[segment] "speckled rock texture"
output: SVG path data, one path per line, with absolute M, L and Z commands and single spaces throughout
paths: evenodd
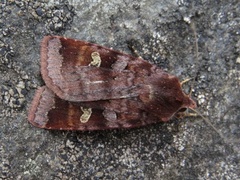
M 217 1 L 195 0 L 191 1 L 185 0 L 164 1 L 146 0 L 83 1 L 71 0 L 66 1 L 56 0 L 47 1 L 19 0 L 3 0 L 0 4 L 0 90 L 0 179 L 168 179 L 227 179 L 236 179 L 240 177 L 239 165 L 240 155 L 240 65 L 240 4 L 238 0 L 221 0 Z M 168 72 L 177 75 L 181 81 L 188 78 L 194 79 L 183 86 L 187 93 L 193 84 L 192 96 L 198 103 L 197 110 L 211 122 L 216 129 L 218 133 L 200 117 L 186 117 L 182 119 L 174 119 L 167 123 L 162 123 L 137 129 L 89 132 L 51 131 L 36 128 L 30 125 L 27 120 L 27 111 L 37 87 L 44 84 L 41 78 L 39 66 L 39 49 L 42 36 L 53 34 L 89 41 L 134 55 L 132 50 L 145 59 L 158 65 Z M 199 54 L 196 58 L 196 49 Z M 197 38 L 198 48 L 195 43 Z

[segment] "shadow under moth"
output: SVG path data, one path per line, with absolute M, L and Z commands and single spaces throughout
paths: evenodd
M 169 74 L 165 72 L 157 66 L 146 61 L 105 47 L 83 41 L 66 38 L 58 36 L 45 36 L 41 45 L 41 73 L 46 86 L 38 88 L 31 105 L 28 116 L 29 122 L 33 125 L 40 128 L 62 130 L 98 130 L 120 128 L 131 128 L 143 126 L 161 121 L 166 122 L 186 108 L 195 108 L 196 104 L 191 98 L 182 91 L 181 84 L 177 77 Z

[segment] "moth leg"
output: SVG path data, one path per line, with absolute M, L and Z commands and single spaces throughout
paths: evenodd
M 186 79 L 181 82 L 180 81 L 181 88 L 183 85 L 184 84 L 193 79 L 194 78 L 188 78 Z M 193 88 L 191 85 L 190 90 L 190 92 L 186 95 L 189 97 L 193 96 L 192 95 Z
M 135 57 L 136 55 L 137 58 L 141 58 L 142 60 L 142 58 L 137 51 L 135 47 L 133 42 L 128 42 L 128 47 Z
M 180 83 L 182 88 L 182 85 L 186 83 L 191 80 L 192 80 L 192 78 L 188 78 L 186 79 L 181 82 Z
M 189 112 L 187 108 L 182 108 L 184 109 L 181 109 L 173 116 L 179 119 L 183 119 L 185 117 L 199 117 L 199 114 L 197 113 L 193 113 Z
M 199 117 L 199 114 L 195 113 L 192 113 L 188 112 L 188 109 L 182 112 L 182 111 L 176 113 L 175 117 L 179 118 L 180 119 L 184 118 L 185 117 Z

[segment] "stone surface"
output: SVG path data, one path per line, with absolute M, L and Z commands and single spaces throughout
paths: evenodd
M 240 107 L 240 69 L 239 62 L 240 42 L 239 38 L 240 30 L 239 20 L 240 14 L 240 4 L 237 0 L 229 1 L 171 1 L 173 2 L 148 0 L 138 1 L 80 1 L 44 1 L 19 0 L 15 1 L 3 1 L 0 5 L 0 82 L 1 86 L 0 123 L 0 179 L 114 179 L 236 179 L 240 177 L 239 168 L 240 133 L 239 129 Z M 157 64 L 167 71 L 176 75 L 182 80 L 195 77 L 193 92 L 193 96 L 199 103 L 198 111 L 209 119 L 214 126 L 221 134 L 223 138 L 200 117 L 195 117 L 173 120 L 169 123 L 164 123 L 139 129 L 90 132 L 66 132 L 42 130 L 32 127 L 27 121 L 27 111 L 37 86 L 43 85 L 39 69 L 39 44 L 43 36 L 48 34 L 61 35 L 93 42 L 129 53 L 133 53 L 128 46 L 134 47 L 136 53 L 144 58 Z M 195 56 L 196 48 L 193 27 L 193 23 L 197 34 L 199 57 Z M 183 86 L 188 90 L 192 82 Z

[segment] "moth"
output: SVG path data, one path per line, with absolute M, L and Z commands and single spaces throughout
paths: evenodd
M 41 46 L 41 71 L 42 77 L 46 85 L 37 89 L 29 110 L 28 119 L 31 124 L 40 128 L 60 130 L 78 130 L 85 131 L 121 128 L 131 128 L 143 126 L 163 121 L 164 122 L 168 121 L 173 117 L 186 108 L 196 109 L 196 104 L 192 98 L 187 95 L 182 91 L 181 83 L 177 77 L 169 74 L 157 66 L 146 61 L 138 57 L 134 57 L 102 46 L 83 41 L 57 36 L 47 36 L 43 38 Z

